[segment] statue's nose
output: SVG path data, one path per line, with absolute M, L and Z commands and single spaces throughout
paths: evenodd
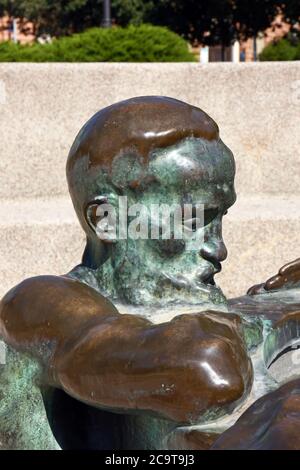
M 205 243 L 200 250 L 200 254 L 202 258 L 214 264 L 216 268 L 217 268 L 219 272 L 221 269 L 221 265 L 220 263 L 226 259 L 227 255 L 227 250 L 225 245 L 223 241 L 219 240 L 220 241 L 214 242 Z

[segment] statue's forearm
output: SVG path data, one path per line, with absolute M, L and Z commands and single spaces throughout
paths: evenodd
M 187 384 L 186 380 L 195 382 L 189 387 L 195 391 L 197 379 L 189 360 L 190 352 L 182 350 L 182 340 L 173 336 L 174 330 L 171 323 L 155 325 L 144 319 L 131 315 L 121 315 L 117 318 L 112 318 L 100 324 L 96 325 L 72 342 L 68 341 L 67 345 L 57 351 L 52 361 L 51 368 L 54 372 L 53 377 L 57 385 L 76 398 L 95 406 L 111 409 L 115 411 L 148 411 L 157 415 L 179 422 L 189 422 L 188 416 L 195 411 L 196 396 L 192 399 L 190 390 L 186 389 Z
M 57 385 L 76 398 L 92 405 L 116 410 L 149 409 L 159 411 L 160 405 L 155 406 L 154 395 L 164 394 L 161 383 L 172 381 L 172 368 L 165 363 L 162 352 L 166 345 L 160 344 L 158 348 L 154 336 L 160 333 L 158 328 L 145 319 L 130 315 L 121 315 L 117 318 L 112 318 L 93 326 L 67 342 L 62 348 L 58 348 L 51 362 L 52 377 Z
M 168 388 L 164 391 L 164 385 L 180 379 L 171 376 L 175 368 L 168 364 L 172 344 L 177 342 L 169 338 L 167 342 L 158 340 L 165 328 L 157 328 L 145 319 L 130 315 L 121 315 L 109 301 L 88 286 L 68 278 L 49 276 L 44 276 L 26 280 L 7 294 L 0 304 L 0 327 L 6 342 L 21 352 L 29 353 L 41 363 L 45 372 L 44 377 L 51 385 L 59 387 L 81 400 L 98 406 L 119 409 L 130 409 L 135 408 L 160 410 L 163 406 L 164 396 L 169 393 Z
M 182 424 L 196 423 L 207 412 L 212 408 L 217 413 L 218 409 L 240 399 L 247 394 L 252 381 L 252 366 L 234 329 L 223 327 L 224 339 L 210 335 L 213 319 L 196 314 L 180 316 L 169 322 L 155 325 L 144 319 L 130 315 L 122 315 L 95 326 L 57 353 L 53 360 L 53 368 L 57 384 L 74 397 L 89 404 L 118 411 L 146 411 Z M 232 340 L 232 348 L 225 337 Z
M 8 293 L 0 304 L 0 325 L 5 341 L 19 351 L 29 353 L 41 363 L 48 374 L 49 384 L 62 388 L 71 395 L 89 404 L 118 411 L 147 411 L 182 424 L 196 423 L 206 413 L 218 413 L 243 399 L 248 393 L 252 380 L 252 367 L 247 355 L 244 343 L 239 333 L 239 320 L 236 316 L 217 313 L 182 315 L 168 322 L 155 325 L 143 318 L 132 315 L 121 315 L 111 303 L 93 289 L 79 282 L 64 277 L 44 276 L 27 280 Z

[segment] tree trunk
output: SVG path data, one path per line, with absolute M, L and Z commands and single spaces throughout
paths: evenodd
M 224 62 L 225 60 L 225 48 L 224 44 L 222 44 L 221 49 L 221 61 Z

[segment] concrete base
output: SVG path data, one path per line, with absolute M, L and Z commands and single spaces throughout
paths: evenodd
M 87 119 L 102 107 L 122 99 L 138 95 L 161 94 L 181 99 L 199 106 L 209 113 L 219 124 L 222 138 L 235 154 L 237 165 L 236 187 L 239 199 L 224 220 L 224 237 L 230 254 L 222 272 L 216 279 L 228 296 L 241 295 L 253 284 L 264 280 L 275 273 L 281 265 L 300 256 L 300 188 L 299 184 L 300 164 L 299 152 L 300 144 L 300 62 L 252 64 L 0 64 L 0 112 L 1 134 L 0 167 L 0 296 L 12 286 L 26 277 L 43 273 L 56 274 L 64 273 L 80 261 L 84 243 L 84 235 L 76 219 L 69 201 L 65 173 L 66 157 L 75 135 Z

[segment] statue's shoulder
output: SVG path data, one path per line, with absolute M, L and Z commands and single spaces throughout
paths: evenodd
M 94 289 L 78 280 L 72 279 L 66 276 L 56 276 L 46 275 L 26 279 L 7 293 L 0 303 L 0 334 L 5 341 L 18 348 L 25 349 L 32 347 L 34 343 L 38 344 L 43 342 L 43 344 L 58 343 L 66 339 L 93 319 L 97 320 L 119 314 L 111 302 Z

